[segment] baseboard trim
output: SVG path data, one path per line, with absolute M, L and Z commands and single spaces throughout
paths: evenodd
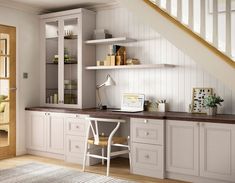
M 60 154 L 50 153 L 48 152 L 38 151 L 27 149 L 27 154 L 39 156 L 50 158 L 62 160 L 65 160 L 65 156 Z
M 188 182 L 199 183 L 231 183 L 233 182 L 218 180 L 205 178 L 197 176 L 186 175 L 182 174 L 167 172 L 166 175 L 167 178 L 172 179 L 184 181 Z

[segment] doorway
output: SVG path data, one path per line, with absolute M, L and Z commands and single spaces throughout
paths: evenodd
M 0 159 L 12 157 L 16 156 L 16 29 L 15 27 L 0 25 Z

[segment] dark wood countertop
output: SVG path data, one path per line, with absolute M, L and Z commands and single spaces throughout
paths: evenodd
M 93 108 L 91 109 L 86 109 L 66 108 L 46 107 L 28 107 L 24 110 L 31 111 L 54 112 L 63 113 L 87 114 L 92 116 L 95 117 L 100 117 L 121 118 L 140 118 L 159 119 L 178 120 L 185 121 L 206 122 L 218 123 L 222 123 L 235 124 L 235 115 L 224 115 L 220 114 L 215 116 L 208 116 L 205 114 L 194 114 L 182 112 L 164 112 L 166 113 L 158 112 L 149 112 L 145 111 L 136 113 L 118 112 L 111 112 L 113 111 L 109 109 L 107 110 L 101 110 Z

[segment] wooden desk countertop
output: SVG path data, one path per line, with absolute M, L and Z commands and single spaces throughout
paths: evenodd
M 185 121 L 206 122 L 218 123 L 222 123 L 235 124 L 235 115 L 229 115 L 221 114 L 214 116 L 209 116 L 205 114 L 194 114 L 183 112 L 149 112 L 146 111 L 134 113 L 120 112 L 114 112 L 113 113 L 111 109 L 105 110 L 101 110 L 93 108 L 89 109 L 64 108 L 48 107 L 28 107 L 24 110 L 31 111 L 52 112 L 64 113 L 85 114 L 89 115 L 93 117 L 122 118 L 138 118 L 159 119 L 176 120 Z

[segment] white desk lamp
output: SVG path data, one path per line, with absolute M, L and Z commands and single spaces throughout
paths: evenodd
M 101 109 L 107 109 L 107 106 L 103 106 L 102 103 L 100 95 L 99 89 L 103 87 L 116 85 L 115 81 L 114 81 L 110 75 L 109 74 L 106 76 L 106 80 L 105 82 L 101 84 L 96 86 L 98 101 L 99 99 L 98 107 Z

